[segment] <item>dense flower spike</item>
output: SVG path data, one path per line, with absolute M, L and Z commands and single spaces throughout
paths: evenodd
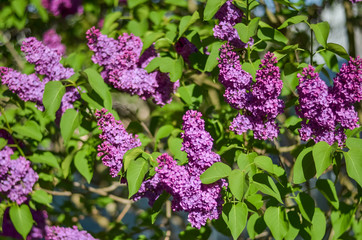
M 251 37 L 248 43 L 245 43 L 241 41 L 237 31 L 234 27 L 235 24 L 240 22 L 244 16 L 243 12 L 232 4 L 232 0 L 228 0 L 218 11 L 215 15 L 215 18 L 219 19 L 219 24 L 215 26 L 213 30 L 214 32 L 214 37 L 223 40 L 227 40 L 230 44 L 236 48 L 245 48 L 253 44 L 253 40 Z
M 97 111 L 95 115 L 98 121 L 98 125 L 100 130 L 102 130 L 102 134 L 99 136 L 101 140 L 103 140 L 102 144 L 98 146 L 98 156 L 102 157 L 103 164 L 110 167 L 110 175 L 115 178 L 122 167 L 122 163 L 123 155 L 129 150 L 133 148 L 141 146 L 141 143 L 136 134 L 133 138 L 132 134 L 127 133 L 121 121 L 117 121 L 111 113 L 107 113 L 107 109 L 102 109 Z
M 68 15 L 77 14 L 75 13 L 82 14 L 83 12 L 83 8 L 81 4 L 83 2 L 80 0 L 42 0 L 42 5 L 55 16 L 59 16 L 60 15 L 64 17 Z
M 125 33 L 116 40 L 100 33 L 98 29 L 93 27 L 87 31 L 88 46 L 94 53 L 91 60 L 104 68 L 101 74 L 105 81 L 111 84 L 117 89 L 128 93 L 132 95 L 137 95 L 144 100 L 153 97 L 153 101 L 157 104 L 162 106 L 172 101 L 171 94 L 175 92 L 179 85 L 179 82 L 172 83 L 169 78 L 168 74 L 157 71 L 149 73 L 144 69 L 151 60 L 158 56 L 153 46 L 147 49 L 141 54 L 143 44 L 140 38 L 133 35 Z
M 71 68 L 66 68 L 60 63 L 61 55 L 54 50 L 46 46 L 40 41 L 33 37 L 25 39 L 22 44 L 21 50 L 24 52 L 26 60 L 30 63 L 34 64 L 36 73 L 43 75 L 45 75 L 43 81 L 47 82 L 50 81 L 56 81 L 70 78 L 74 74 L 74 70 Z
M 11 201 L 15 201 L 19 204 L 21 204 L 27 199 L 27 195 L 32 191 L 33 186 L 38 179 L 37 173 L 32 169 L 30 165 L 30 161 L 28 161 L 22 156 L 17 159 L 13 160 L 9 157 L 14 153 L 12 149 L 7 146 L 0 151 L 0 192 L 8 197 Z
M 0 74 L 1 82 L 9 87 L 9 90 L 16 94 L 24 101 L 30 101 L 36 103 L 39 110 L 44 110 L 42 103 L 42 99 L 46 82 L 53 81 L 63 80 L 70 77 L 74 74 L 74 70 L 71 68 L 65 68 L 60 62 L 61 58 L 61 54 L 45 45 L 33 37 L 24 39 L 21 49 L 25 54 L 25 56 L 29 63 L 35 64 L 35 72 L 45 77 L 41 80 L 39 79 L 36 74 L 29 74 L 31 75 L 22 74 L 10 68 L 0 67 Z M 62 99 L 61 106 L 57 113 L 58 118 L 69 108 L 73 108 L 73 104 L 80 96 L 77 89 L 73 87 L 67 87 L 66 92 Z
M 334 85 L 328 89 L 326 85 L 319 77 L 318 73 L 314 73 L 314 68 L 310 66 L 304 69 L 301 75 L 298 75 L 300 83 L 297 88 L 299 95 L 299 101 L 300 105 L 296 107 L 297 113 L 303 119 L 302 123 L 302 127 L 299 132 L 302 140 L 306 141 L 313 138 L 315 142 L 324 141 L 332 145 L 336 140 L 341 147 L 346 138 L 344 131 L 346 129 L 353 129 L 359 126 L 357 125 L 358 118 L 357 113 L 353 107 L 354 103 L 362 100 L 362 59 L 358 57 L 350 60 L 348 64 L 344 64 L 339 72 L 334 79 Z
M 50 226 L 52 227 L 46 226 L 47 235 L 45 236 L 45 240 L 96 240 L 92 235 L 83 230 L 81 232 L 75 225 L 71 228 L 60 227 L 56 226 Z
M 50 29 L 44 33 L 43 36 L 43 44 L 54 50 L 60 55 L 64 55 L 66 50 L 65 45 L 64 46 L 61 42 L 61 36 L 58 35 L 54 29 Z
M 133 196 L 134 201 L 143 197 L 147 197 L 151 206 L 164 190 L 173 196 L 172 207 L 173 211 L 185 211 L 189 213 L 188 219 L 192 226 L 199 228 L 206 224 L 207 219 L 217 219 L 221 213 L 223 201 L 221 195 L 221 189 L 225 184 L 221 181 L 207 185 L 202 184 L 200 180 L 200 175 L 209 167 L 214 163 L 220 161 L 220 156 L 211 151 L 213 140 L 208 132 L 204 131 L 204 120 L 201 119 L 201 113 L 196 111 L 190 110 L 183 117 L 184 121 L 183 130 L 186 131 L 182 134 L 183 142 L 182 150 L 188 154 L 189 161 L 187 165 L 179 166 L 173 158 L 166 154 L 164 154 L 157 158 L 159 165 L 155 170 L 156 174 L 150 179 L 145 181 L 137 194 Z
M 198 50 L 195 45 L 190 42 L 187 38 L 183 37 L 182 37 L 176 42 L 175 47 L 176 52 L 181 55 L 186 63 L 190 64 L 190 62 L 189 58 L 192 53 L 194 53 L 198 52 Z

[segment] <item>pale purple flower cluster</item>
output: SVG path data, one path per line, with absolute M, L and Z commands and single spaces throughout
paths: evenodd
M 103 141 L 101 145 L 98 146 L 98 156 L 102 157 L 103 165 L 110 167 L 110 174 L 112 177 L 116 177 L 122 167 L 122 163 L 123 155 L 129 150 L 133 148 L 141 146 L 141 143 L 136 134 L 133 138 L 132 134 L 127 133 L 121 121 L 117 121 L 111 113 L 107 113 L 107 109 L 103 109 L 95 113 L 98 123 L 99 128 L 102 132 L 99 137 Z
M 346 129 L 353 129 L 358 127 L 358 118 L 357 113 L 353 107 L 354 103 L 362 100 L 362 59 L 358 57 L 357 59 L 351 59 L 348 63 L 343 65 L 340 71 L 334 79 L 334 86 L 328 89 L 327 85 L 320 78 L 318 74 L 314 72 L 314 68 L 310 66 L 304 69 L 302 73 L 298 75 L 300 84 L 297 88 L 299 95 L 299 106 L 296 107 L 297 113 L 303 120 L 299 132 L 302 140 L 306 141 L 312 138 L 315 142 L 324 141 L 331 145 L 336 141 L 342 146 L 346 138 L 344 131 Z
M 282 88 L 282 82 L 279 69 L 276 65 L 277 61 L 272 53 L 267 53 L 261 63 L 260 68 L 256 74 L 256 83 L 252 85 L 252 76 L 247 72 L 242 69 L 239 58 L 233 47 L 228 42 L 220 48 L 220 58 L 218 59 L 219 75 L 219 80 L 225 87 L 225 91 L 224 96 L 227 103 L 234 108 L 238 110 L 243 110 L 243 115 L 238 114 L 231 124 L 230 129 L 240 135 L 248 130 L 254 130 L 254 138 L 266 140 L 276 138 L 279 131 L 275 120 L 277 115 L 283 112 L 284 105 L 282 100 L 278 99 L 280 93 Z
M 276 66 L 277 60 L 273 53 L 268 52 L 264 57 L 256 73 L 256 81 L 247 97 L 243 97 L 244 115 L 238 114 L 231 124 L 230 129 L 240 135 L 248 130 L 253 130 L 255 138 L 262 140 L 277 138 L 279 131 L 278 126 L 275 121 L 278 114 L 283 113 L 284 105 L 283 101 L 277 98 L 279 97 L 283 84 L 282 80 L 280 78 L 280 72 L 278 67 Z M 246 99 L 246 104 L 244 101 Z
M 204 120 L 201 119 L 201 113 L 193 110 L 188 110 L 183 118 L 184 122 L 183 127 L 184 133 L 182 134 L 183 142 L 182 150 L 187 153 L 189 161 L 187 165 L 180 166 L 173 158 L 166 154 L 164 154 L 157 158 L 159 165 L 155 170 L 156 174 L 150 179 L 145 181 L 142 185 L 138 193 L 133 196 L 134 201 L 143 197 L 147 197 L 151 206 L 154 202 L 164 190 L 172 195 L 172 209 L 175 211 L 185 211 L 189 213 L 188 219 L 192 226 L 199 228 L 206 224 L 207 219 L 217 219 L 221 213 L 223 201 L 221 194 L 221 188 L 227 184 L 223 181 L 219 181 L 215 183 L 207 185 L 201 183 L 200 176 L 204 171 L 214 163 L 220 161 L 220 156 L 211 151 L 213 140 L 210 135 L 204 128 Z
M 198 50 L 194 44 L 190 42 L 187 38 L 183 37 L 182 37 L 176 42 L 175 47 L 175 49 L 177 53 L 181 55 L 186 63 L 190 64 L 190 62 L 189 58 L 192 53 L 194 53 L 198 52 Z
M 9 157 L 14 153 L 12 149 L 6 146 L 0 152 L 0 192 L 8 197 L 11 201 L 15 201 L 18 204 L 22 204 L 27 199 L 27 195 L 32 191 L 33 186 L 38 179 L 37 173 L 32 169 L 30 165 L 30 161 L 28 161 L 22 156 L 17 159 L 13 160 Z
M 56 226 L 50 226 L 52 227 L 46 226 L 47 235 L 45 236 L 45 240 L 96 240 L 92 235 L 83 230 L 80 231 L 76 226 L 71 227 L 73 228 L 68 228 Z
M 351 3 L 357 3 L 362 1 L 362 0 L 350 0 Z
M 218 11 L 215 15 L 215 18 L 219 20 L 219 24 L 213 28 L 214 33 L 214 37 L 223 40 L 227 40 L 233 47 L 238 48 L 246 48 L 252 45 L 254 41 L 251 37 L 249 43 L 245 43 L 241 41 L 237 31 L 234 27 L 238 22 L 239 24 L 244 16 L 243 12 L 232 4 L 232 0 L 228 0 Z
M 42 0 L 42 5 L 55 16 L 59 16 L 60 15 L 63 17 L 74 14 L 82 14 L 83 12 L 82 1 L 80 0 Z
M 50 29 L 44 33 L 43 36 L 43 44 L 54 50 L 60 55 L 64 55 L 66 50 L 65 45 L 64 46 L 61 42 L 61 36 L 58 35 L 54 29 Z
M 31 213 L 34 221 L 35 221 L 31 230 L 26 239 L 29 240 L 38 240 L 43 239 L 44 236 L 46 236 L 46 219 L 48 219 L 48 215 L 46 211 L 45 210 L 41 211 L 37 211 L 30 208 Z M 11 237 L 17 239 L 22 239 L 21 235 L 17 232 L 10 218 L 9 213 L 9 208 L 5 211 L 2 226 L 3 232 L 0 233 L 0 236 L 4 236 Z
M 144 69 L 151 60 L 158 56 L 153 46 L 152 46 L 141 55 L 141 52 L 143 44 L 140 38 L 133 35 L 125 33 L 116 40 L 100 33 L 100 31 L 94 27 L 87 31 L 88 47 L 95 53 L 92 57 L 93 62 L 103 67 L 102 76 L 106 82 L 111 84 L 117 89 L 128 93 L 132 95 L 137 95 L 144 100 L 153 96 L 153 101 L 158 105 L 162 106 L 172 101 L 171 94 L 175 92 L 179 86 L 179 81 L 173 83 L 170 80 L 168 74 L 157 71 L 149 73 Z
M 69 78 L 74 74 L 74 70 L 71 68 L 66 68 L 60 63 L 61 55 L 56 51 L 46 46 L 40 41 L 33 37 L 24 39 L 21 49 L 25 54 L 27 61 L 35 65 L 35 70 L 37 74 L 43 75 L 43 79 L 41 80 L 34 74 L 26 75 L 14 70 L 10 68 L 0 67 L 0 76 L 3 84 L 7 85 L 10 90 L 15 93 L 24 101 L 30 101 L 36 103 L 39 110 L 44 110 L 42 103 L 42 101 L 45 85 L 48 81 L 57 81 Z M 56 116 L 61 116 L 67 108 L 73 108 L 73 102 L 80 98 L 80 96 L 77 89 L 73 87 L 67 87 L 66 92 L 62 99 L 61 107 Z

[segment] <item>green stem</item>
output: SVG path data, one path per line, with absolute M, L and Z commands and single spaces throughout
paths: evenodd
M 313 65 L 313 32 L 311 28 L 310 30 L 310 36 L 311 40 L 310 55 L 310 65 Z

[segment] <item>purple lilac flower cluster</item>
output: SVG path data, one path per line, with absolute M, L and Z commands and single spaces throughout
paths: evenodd
M 215 18 L 219 20 L 219 24 L 213 28 L 214 33 L 214 37 L 223 40 L 227 40 L 233 47 L 238 48 L 246 48 L 252 45 L 254 41 L 251 37 L 249 43 L 245 43 L 241 41 L 237 31 L 234 27 L 237 23 L 241 22 L 241 21 L 244 16 L 243 12 L 232 4 L 232 0 L 228 0 L 218 11 L 215 15 Z
M 276 138 L 279 131 L 275 120 L 277 115 L 283 112 L 284 105 L 282 100 L 278 99 L 282 88 L 282 82 L 279 69 L 276 65 L 277 61 L 273 54 L 268 52 L 262 61 L 256 74 L 256 83 L 252 85 L 252 76 L 247 72 L 242 69 L 239 57 L 230 44 L 226 43 L 220 48 L 220 58 L 218 59 L 219 75 L 219 81 L 224 85 L 225 89 L 224 97 L 226 102 L 230 104 L 235 109 L 244 111 L 244 115 L 238 114 L 231 124 L 230 129 L 240 135 L 248 130 L 254 130 L 254 138 L 266 140 Z
M 12 201 L 18 202 L 16 204 L 21 204 L 27 199 L 27 195 L 32 191 L 33 186 L 38 179 L 37 173 L 32 169 L 30 165 L 30 161 L 28 161 L 22 156 L 17 159 L 13 160 L 9 157 L 14 153 L 12 149 L 6 146 L 0 152 L 0 192 L 6 195 Z
M 99 136 L 101 140 L 103 140 L 102 144 L 98 146 L 98 156 L 103 157 L 102 160 L 104 165 L 110 167 L 110 174 L 112 177 L 116 177 L 122 167 L 122 163 L 123 155 L 129 150 L 133 148 L 141 146 L 141 143 L 136 134 L 133 138 L 132 134 L 127 133 L 121 121 L 117 121 L 111 113 L 107 113 L 107 109 L 102 109 L 101 111 L 97 111 L 95 115 L 98 121 L 98 125 L 100 130 L 102 130 L 102 134 Z
M 59 55 L 64 55 L 66 50 L 65 45 L 64 46 L 61 42 L 61 36 L 58 35 L 54 29 L 50 29 L 44 33 L 43 36 L 43 44 L 47 46 L 51 49 L 55 50 Z
M 268 52 L 264 57 L 256 73 L 256 81 L 248 95 L 245 99 L 247 100 L 246 105 L 244 102 L 244 115 L 238 114 L 231 124 L 230 129 L 240 135 L 248 130 L 253 130 L 255 139 L 272 139 L 278 137 L 279 130 L 275 120 L 278 114 L 283 113 L 284 105 L 283 101 L 277 98 L 279 97 L 283 84 L 282 80 L 280 78 L 280 72 L 278 67 L 276 66 L 277 60 L 273 53 Z
M 42 103 L 42 101 L 45 85 L 48 81 L 57 81 L 69 78 L 74 74 L 74 70 L 70 68 L 66 68 L 60 63 L 61 55 L 56 51 L 46 46 L 35 38 L 31 37 L 24 40 L 21 49 L 24 53 L 27 61 L 35 65 L 35 71 L 36 73 L 44 76 L 42 80 L 39 79 L 36 74 L 23 74 L 10 68 L 0 67 L 0 76 L 2 80 L 2 84 L 6 84 L 10 91 L 17 94 L 22 101 L 30 101 L 36 103 L 39 110 L 44 110 Z M 65 111 L 67 109 L 73 107 L 73 102 L 80 98 L 80 96 L 77 89 L 73 87 L 68 87 L 65 94 L 62 99 L 61 107 L 56 116 L 61 116 Z
M 350 0 L 351 3 L 357 3 L 362 1 L 362 0 Z
M 304 69 L 302 73 L 298 75 L 300 84 L 297 88 L 299 95 L 299 104 L 296 108 L 298 116 L 303 118 L 299 132 L 302 140 L 307 141 L 312 138 L 315 142 L 324 141 L 331 145 L 337 141 L 340 146 L 342 146 L 346 138 L 344 130 L 358 127 L 357 123 L 358 119 L 357 113 L 353 107 L 354 103 L 362 100 L 362 59 L 358 57 L 357 59 L 350 59 L 349 64 L 344 64 L 339 72 L 334 79 L 334 86 L 329 88 L 320 78 L 318 74 L 312 66 Z
M 56 226 L 50 226 L 52 227 L 47 226 L 46 229 L 47 235 L 45 236 L 45 240 L 96 240 L 92 235 L 83 230 L 81 232 L 75 225 L 71 228 L 60 227 Z
M 50 12 L 55 16 L 59 16 L 60 15 L 63 17 L 74 14 L 82 14 L 83 12 L 82 1 L 80 0 L 42 0 L 42 5 Z
M 189 161 L 187 165 L 179 166 L 173 158 L 166 154 L 164 154 L 157 158 L 159 164 L 156 169 L 156 174 L 150 179 L 145 181 L 142 185 L 138 193 L 133 196 L 134 201 L 143 197 L 147 197 L 151 206 L 164 190 L 173 196 L 172 204 L 173 211 L 185 211 L 189 213 L 188 219 L 192 226 L 199 228 L 206 224 L 207 219 L 217 219 L 221 213 L 223 201 L 221 194 L 221 188 L 227 184 L 222 181 L 207 185 L 201 183 L 200 176 L 204 171 L 214 163 L 220 161 L 220 156 L 211 151 L 213 140 L 208 132 L 204 131 L 204 120 L 200 119 L 202 115 L 199 111 L 188 110 L 183 118 L 184 122 L 183 127 L 184 133 L 182 134 L 183 142 L 182 150 L 187 153 Z
M 153 101 L 157 104 L 162 106 L 172 101 L 171 94 L 175 92 L 179 86 L 179 81 L 174 83 L 170 81 L 168 74 L 157 71 L 149 73 L 144 69 L 151 60 L 158 56 L 153 46 L 148 49 L 141 55 L 142 46 L 143 44 L 140 38 L 133 35 L 125 33 L 116 40 L 100 33 L 100 31 L 94 27 L 87 31 L 88 47 L 95 53 L 92 57 L 92 61 L 97 64 L 104 67 L 101 74 L 107 83 L 111 84 L 117 89 L 128 93 L 132 95 L 137 95 L 144 100 L 153 96 Z
M 39 211 L 33 210 L 31 207 L 30 210 L 34 221 L 37 224 L 33 224 L 33 226 L 31 230 L 26 239 L 29 240 L 38 240 L 43 239 L 44 236 L 46 236 L 46 219 L 48 219 L 48 215 L 46 211 L 45 210 Z M 9 213 L 9 208 L 5 211 L 2 226 L 3 231 L 0 234 L 0 236 L 4 236 L 11 237 L 17 239 L 22 239 L 21 235 L 17 232 L 10 218 Z
M 175 47 L 175 49 L 177 53 L 181 55 L 186 63 L 190 64 L 190 62 L 189 58 L 192 53 L 194 53 L 198 52 L 198 50 L 195 45 L 190 42 L 187 38 L 183 37 L 182 37 L 176 42 Z

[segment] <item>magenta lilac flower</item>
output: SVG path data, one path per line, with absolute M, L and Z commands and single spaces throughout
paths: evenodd
M 42 0 L 42 5 L 50 12 L 55 16 L 59 16 L 60 15 L 63 17 L 74 14 L 82 14 L 83 12 L 82 1 L 80 0 Z
M 22 156 L 17 159 L 13 160 L 10 158 L 13 153 L 12 149 L 7 146 L 0 151 L 0 192 L 8 197 L 12 201 L 17 202 L 17 204 L 21 204 L 27 199 L 27 195 L 32 191 L 33 186 L 38 179 L 37 173 L 32 169 L 30 165 L 30 161 L 27 160 Z
M 198 50 L 195 45 L 190 42 L 187 38 L 183 37 L 182 37 L 176 42 L 175 47 L 175 49 L 177 53 L 181 55 L 186 63 L 190 64 L 190 62 L 189 58 L 192 53 L 194 53 L 198 52 Z
M 92 235 L 83 230 L 78 230 L 78 229 L 75 225 L 71 228 L 62 227 L 56 226 L 48 226 L 46 227 L 47 235 L 45 236 L 45 240 L 96 240 Z
M 362 1 L 362 0 L 350 0 L 351 3 L 357 3 Z
M 61 54 L 45 45 L 40 41 L 33 37 L 24 39 L 21 49 L 23 51 L 28 62 L 34 64 L 36 73 L 44 76 L 41 81 L 36 74 L 31 74 L 29 75 L 23 74 L 10 68 L 0 67 L 0 78 L 2 79 L 2 83 L 8 86 L 9 90 L 16 94 L 24 101 L 30 101 L 35 103 L 39 110 L 44 110 L 42 103 L 42 101 L 45 85 L 48 81 L 57 81 L 69 78 L 74 74 L 74 70 L 71 68 L 65 68 L 60 62 L 61 58 Z M 80 96 L 77 89 L 73 87 L 67 87 L 66 92 L 62 99 L 61 106 L 57 113 L 58 118 L 69 108 L 73 108 L 73 102 L 80 98 Z
M 252 87 L 252 89 L 246 97 L 242 97 L 242 103 L 244 110 L 243 115 L 239 114 L 233 121 L 229 129 L 235 131 L 238 135 L 249 130 L 253 130 L 254 134 L 254 138 L 262 140 L 272 139 L 278 136 L 279 130 L 275 121 L 278 114 L 283 113 L 284 104 L 282 100 L 278 99 L 279 94 L 280 95 L 283 83 L 280 77 L 279 68 L 276 66 L 277 60 L 272 53 L 268 52 L 264 57 L 256 73 L 256 82 Z
M 98 146 L 98 156 L 102 157 L 103 164 L 110 168 L 110 174 L 112 177 L 116 177 L 122 167 L 122 163 L 123 155 L 129 150 L 133 148 L 141 146 L 141 143 L 136 134 L 134 137 L 132 134 L 127 133 L 121 121 L 117 121 L 111 113 L 107 113 L 107 109 L 102 109 L 101 111 L 97 111 L 95 115 L 98 121 L 98 125 L 100 130 L 102 130 L 102 134 L 99 136 L 101 140 L 103 140 L 102 144 Z
M 297 88 L 299 95 L 299 106 L 296 107 L 297 113 L 303 119 L 301 128 L 299 131 L 302 140 L 306 141 L 312 138 L 315 142 L 324 141 L 331 145 L 336 141 L 342 146 L 346 138 L 344 131 L 346 129 L 353 129 L 358 127 L 358 118 L 357 113 L 354 109 L 353 104 L 362 100 L 362 59 L 358 57 L 354 59 L 351 58 L 348 64 L 344 64 L 339 72 L 334 79 L 334 85 L 328 89 L 326 85 L 320 78 L 318 74 L 314 72 L 313 66 L 303 69 L 303 73 L 298 76 L 300 83 Z
M 226 185 L 224 181 L 219 181 L 215 183 L 207 185 L 201 183 L 200 176 L 204 171 L 214 163 L 220 161 L 220 156 L 211 151 L 213 140 L 210 135 L 204 128 L 204 120 L 201 119 L 201 113 L 196 111 L 191 110 L 186 112 L 183 118 L 184 119 L 183 130 L 186 131 L 182 134 L 183 142 L 182 150 L 188 154 L 189 161 L 187 165 L 180 166 L 173 158 L 166 154 L 164 154 L 157 158 L 158 166 L 155 170 L 156 174 L 151 178 L 142 183 L 141 187 L 138 193 L 133 196 L 134 201 L 143 197 L 147 197 L 151 206 L 163 191 L 168 192 L 172 197 L 172 207 L 173 211 L 185 211 L 189 213 L 188 219 L 192 226 L 199 228 L 206 224 L 207 219 L 216 219 L 220 216 L 223 202 L 221 194 L 221 188 Z
M 66 50 L 65 45 L 64 46 L 61 42 L 61 36 L 58 35 L 54 29 L 50 29 L 44 33 L 43 36 L 43 44 L 54 50 L 60 55 L 64 55 Z
M 223 40 L 227 40 L 233 47 L 238 48 L 245 48 L 253 44 L 253 40 L 251 37 L 248 43 L 245 43 L 241 41 L 237 31 L 234 27 L 236 23 L 240 23 L 244 16 L 243 12 L 232 4 L 232 0 L 228 0 L 218 11 L 215 15 L 215 18 L 219 20 L 219 24 L 215 26 L 213 30 L 214 32 L 214 37 Z
M 132 95 L 138 95 L 141 99 L 145 100 L 152 97 L 155 103 L 162 106 L 171 101 L 171 94 L 175 92 L 179 85 L 179 82 L 172 83 L 169 78 L 168 74 L 157 71 L 149 73 L 144 69 L 151 60 L 158 56 L 153 46 L 147 49 L 141 54 L 143 44 L 140 38 L 133 35 L 125 33 L 116 40 L 105 35 L 101 34 L 99 30 L 93 27 L 87 31 L 88 47 L 95 53 L 92 57 L 93 62 L 103 67 L 102 76 L 106 82 L 112 85 L 117 89 L 128 93 Z

